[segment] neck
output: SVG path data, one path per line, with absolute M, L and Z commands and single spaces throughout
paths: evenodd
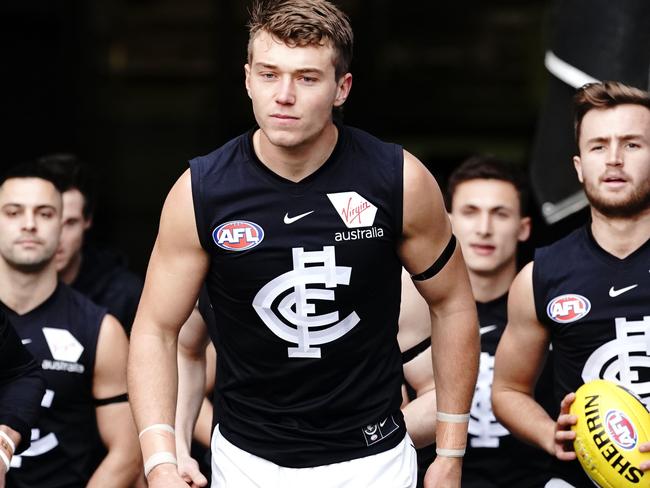
M 24 314 L 32 310 L 49 298 L 56 288 L 57 284 L 57 275 L 53 260 L 49 263 L 41 270 L 27 273 L 8 266 L 5 261 L 0 260 L 0 300 L 8 307 L 15 312 L 20 315 Z
M 253 136 L 253 144 L 255 152 L 262 163 L 278 175 L 293 182 L 297 182 L 310 175 L 323 165 L 333 151 L 338 139 L 338 130 L 332 121 L 319 134 L 297 146 L 286 147 L 273 144 L 259 128 Z
M 493 271 L 489 273 L 478 273 L 469 269 L 469 276 L 473 294 L 475 301 L 482 303 L 486 303 L 500 297 L 508 292 L 510 286 L 516 275 L 516 263 L 514 257 L 513 260 L 505 265 L 497 271 Z
M 82 256 L 81 252 L 77 252 L 69 261 L 65 268 L 59 271 L 58 276 L 61 281 L 69 285 L 74 282 L 79 274 L 81 266 L 82 260 Z
M 650 209 L 632 217 L 618 218 L 613 218 L 605 216 L 592 207 L 591 212 L 592 219 L 591 230 L 595 240 L 604 250 L 620 259 L 625 258 L 645 243 L 650 237 Z

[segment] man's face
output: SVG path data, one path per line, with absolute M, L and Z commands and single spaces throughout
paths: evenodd
M 246 87 L 252 102 L 255 118 L 263 133 L 273 145 L 293 149 L 309 143 L 317 138 L 331 121 L 333 107 L 343 105 L 351 87 L 351 76 L 349 72 L 336 81 L 333 61 L 334 49 L 330 44 L 319 46 L 291 47 L 276 39 L 265 31 L 261 31 L 253 40 L 251 62 L 245 66 Z
M 63 193 L 63 201 L 62 228 L 60 242 L 55 257 L 57 272 L 66 268 L 72 260 L 80 255 L 83 242 L 83 238 L 85 231 L 91 226 L 91 220 L 84 217 L 83 211 L 85 200 L 83 195 L 78 189 L 72 189 Z
M 61 196 L 52 183 L 39 178 L 10 178 L 0 188 L 0 258 L 11 267 L 25 272 L 38 271 L 44 268 L 51 260 L 56 250 L 61 230 L 61 215 L 62 203 Z
M 579 143 L 580 156 L 574 156 L 574 164 L 580 181 L 584 186 L 585 192 L 594 209 L 609 217 L 632 217 L 650 208 L 650 109 L 637 105 L 627 104 L 605 109 L 593 109 L 586 113 L 582 121 Z
M 462 182 L 456 188 L 452 198 L 452 210 L 450 215 L 454 232 L 458 239 L 469 271 L 477 274 L 488 275 L 496 274 L 509 265 L 515 265 L 518 241 L 526 241 L 530 232 L 530 218 L 521 218 L 519 197 L 516 188 L 510 182 L 494 179 L 475 179 Z

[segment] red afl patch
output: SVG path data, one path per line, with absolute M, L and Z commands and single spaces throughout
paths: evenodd
M 622 412 L 618 410 L 611 410 L 607 412 L 605 420 L 605 426 L 607 433 L 612 440 L 623 449 L 628 450 L 633 449 L 637 443 L 637 435 L 635 427 L 626 415 Z
M 231 221 L 222 224 L 215 228 L 212 234 L 213 240 L 217 246 L 223 249 L 233 251 L 242 251 L 250 249 L 260 244 L 264 237 L 264 232 L 261 226 L 252 222 L 246 221 Z
M 587 315 L 590 311 L 591 305 L 588 299 L 580 295 L 574 294 L 566 294 L 557 297 L 550 301 L 547 307 L 547 315 L 554 321 L 560 323 L 568 323 L 576 321 Z

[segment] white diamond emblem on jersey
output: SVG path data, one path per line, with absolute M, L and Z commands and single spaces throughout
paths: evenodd
M 343 221 L 347 228 L 353 228 L 368 227 L 373 226 L 377 211 L 377 207 L 355 192 L 343 192 L 339 193 L 333 193 L 327 194 L 328 198 Z
M 339 312 L 334 312 L 318 315 L 314 301 L 335 301 L 335 292 L 331 289 L 341 285 L 350 285 L 351 267 L 336 266 L 335 247 L 326 245 L 322 251 L 306 251 L 302 248 L 293 248 L 292 252 L 294 269 L 275 278 L 259 290 L 253 301 L 253 307 L 266 326 L 278 337 L 297 346 L 288 348 L 288 358 L 321 358 L 321 348 L 311 346 L 326 344 L 342 337 L 359 323 L 360 319 L 356 312 L 352 312 L 345 318 L 339 321 Z M 327 289 L 311 287 L 308 285 L 322 285 Z
M 603 379 L 615 382 L 637 394 L 642 400 L 646 407 L 650 407 L 650 381 L 646 381 L 650 370 L 650 316 L 644 316 L 642 320 L 635 321 L 620 317 L 615 319 L 616 338 L 602 345 L 591 353 L 582 370 L 582 378 L 584 382 L 596 379 Z M 643 381 L 640 376 L 639 372 L 643 372 Z
M 77 362 L 81 356 L 84 350 L 84 348 L 68 330 L 63 329 L 43 327 L 42 330 L 53 358 L 58 361 L 73 362 Z

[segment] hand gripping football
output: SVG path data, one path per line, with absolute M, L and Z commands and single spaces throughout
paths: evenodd
M 576 398 L 570 409 L 571 413 L 577 416 L 577 424 L 572 427 L 576 434 L 574 448 L 578 459 L 586 473 L 599 487 L 606 488 L 650 487 L 650 471 L 644 472 L 639 469 L 641 462 L 650 460 L 650 453 L 639 453 L 639 445 L 650 440 L 650 414 L 641 401 L 626 389 L 612 382 L 603 380 L 593 380 L 581 386 L 576 392 Z

